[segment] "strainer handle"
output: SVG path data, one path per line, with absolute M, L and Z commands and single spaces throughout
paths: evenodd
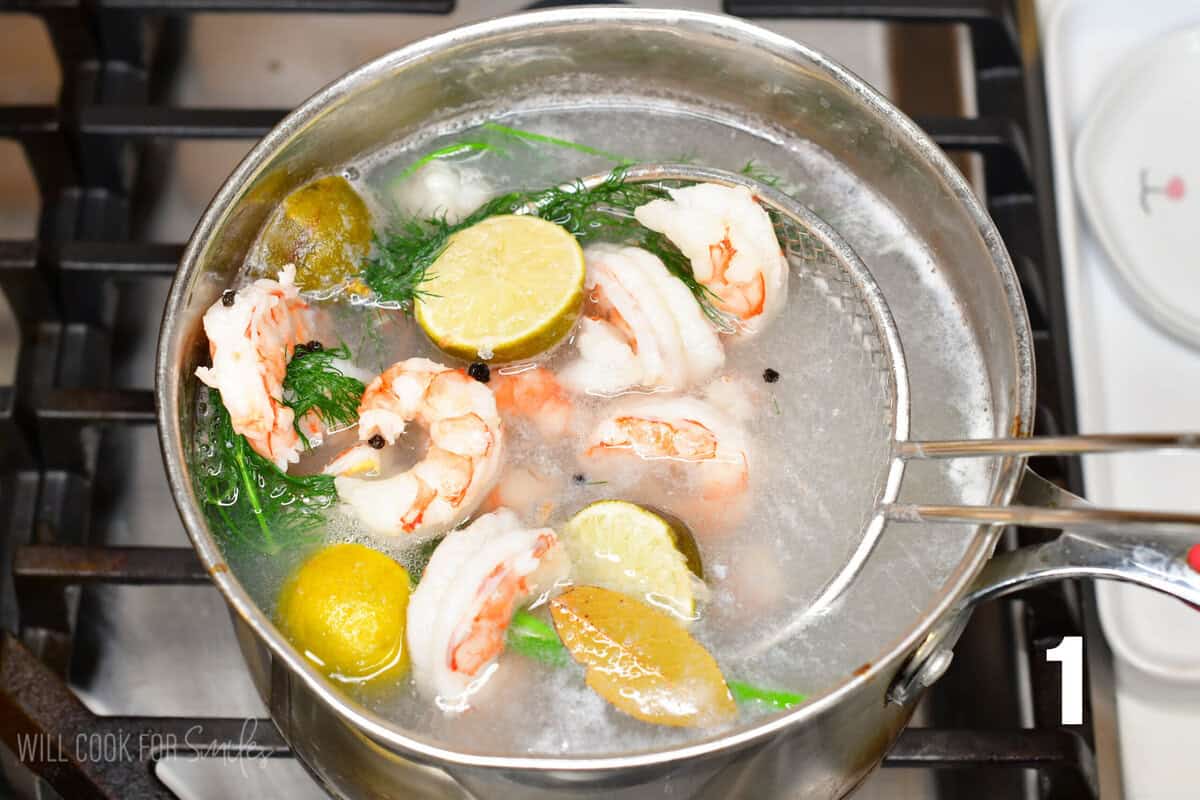
M 1115 524 L 1065 529 L 1060 538 L 1038 546 L 1022 548 L 994 557 L 977 579 L 964 601 L 973 605 L 1046 580 L 1081 577 L 1106 578 L 1139 584 L 1169 594 L 1195 606 L 1200 606 L 1200 525 L 1189 521 L 1198 518 L 1193 514 L 1161 514 L 1175 519 L 1146 524 L 1130 518 Z M 1026 468 L 1018 496 L 1020 502 L 1034 506 L 1055 506 L 1063 510 L 1080 512 L 1097 511 L 1087 502 Z M 1150 512 L 1124 512 L 1133 516 Z
M 1136 529 L 1141 532 L 1162 535 L 1192 534 L 1200 542 L 1200 513 L 1130 510 L 1095 507 L 1089 505 L 1081 507 L 1045 507 L 1034 505 L 974 506 L 924 504 L 892 504 L 884 507 L 889 520 L 900 522 L 953 523 L 1011 525 L 1079 532 L 1092 532 L 1116 529 Z
M 1062 528 L 1062 535 L 1051 541 L 992 556 L 956 607 L 928 637 L 899 671 L 888 693 L 894 703 L 911 703 L 947 669 L 953 649 L 973 609 L 985 601 L 1050 581 L 1079 578 L 1108 579 L 1137 584 L 1172 596 L 1200 609 L 1200 515 L 1099 509 L 1026 468 L 1017 498 L 1020 505 L 1011 507 L 893 506 L 887 510 L 891 518 L 893 511 L 927 521 L 1015 524 Z
M 887 518 L 900 522 L 924 522 L 1015 525 L 1062 530 L 1077 537 L 1082 533 L 1129 537 L 1143 551 L 1156 544 L 1161 548 L 1180 549 L 1185 536 L 1200 542 L 1200 514 L 1190 513 L 1099 508 L 1045 480 L 1027 468 L 1015 504 L 1006 506 L 974 506 L 919 504 L 893 504 L 886 507 Z M 972 457 L 1026 457 L 1044 455 L 1070 455 L 1138 450 L 1190 450 L 1200 448 L 1200 433 L 1138 433 L 1051 437 L 898 442 L 897 455 L 902 458 L 925 459 Z M 1061 548 L 1073 543 L 1065 534 Z M 1113 550 L 1110 542 L 1104 552 L 1111 555 Z M 1200 567 L 1199 548 L 1195 557 Z M 1055 541 L 1044 546 L 1058 546 Z
M 1129 510 L 1096 507 L 1026 468 L 1013 506 L 965 506 L 918 504 L 885 506 L 886 517 L 897 522 L 922 522 L 1014 525 L 1063 530 L 1063 535 L 1052 541 L 993 557 L 963 601 L 968 606 L 1047 580 L 1083 577 L 1116 579 L 1146 585 L 1200 607 L 1200 513 Z
M 1138 433 L 984 439 L 907 441 L 897 443 L 896 456 L 906 459 L 932 459 L 974 457 L 1027 457 L 1057 455 L 1074 455 L 1142 450 L 1185 450 L 1200 449 L 1200 433 L 1194 432 L 1177 433 Z

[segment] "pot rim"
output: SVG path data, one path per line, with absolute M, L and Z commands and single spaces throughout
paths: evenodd
M 341 693 L 288 643 L 231 572 L 211 534 L 193 492 L 191 476 L 183 455 L 181 420 L 176 412 L 183 378 L 174 368 L 183 339 L 178 322 L 194 271 L 218 223 L 247 184 L 271 157 L 329 106 L 357 87 L 443 50 L 502 35 L 556 27 L 572 28 L 596 22 L 646 24 L 676 30 L 683 27 L 752 44 L 783 60 L 810 64 L 891 124 L 941 178 L 971 218 L 999 273 L 1016 334 L 1017 378 L 1013 435 L 1028 436 L 1033 424 L 1034 378 L 1030 326 L 1017 276 L 1000 236 L 970 187 L 942 151 L 906 115 L 849 70 L 808 46 L 733 17 L 703 12 L 603 6 L 528 12 L 465 26 L 420 41 L 369 62 L 324 87 L 287 116 L 249 151 L 206 208 L 184 251 L 164 309 L 155 367 L 155 399 L 160 443 L 172 496 L 194 547 L 211 578 L 231 608 L 309 690 L 346 723 L 383 745 L 421 761 L 453 766 L 541 771 L 601 772 L 663 766 L 745 748 L 826 713 L 862 685 L 879 679 L 919 645 L 936 623 L 950 611 L 989 558 L 999 531 L 980 526 L 969 551 L 916 624 L 886 647 L 866 671 L 848 677 L 805 704 L 746 729 L 676 747 L 621 755 L 583 756 L 497 756 L 460 752 L 414 737 Z M 1019 483 L 1025 459 L 1013 458 L 998 466 L 993 502 L 1009 504 Z

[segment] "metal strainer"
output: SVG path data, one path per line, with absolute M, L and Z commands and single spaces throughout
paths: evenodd
M 910 441 L 909 374 L 898 329 L 878 282 L 848 244 L 820 217 L 785 194 L 746 175 L 688 164 L 653 164 L 630 167 L 624 172 L 627 182 L 654 182 L 669 187 L 704 182 L 749 188 L 770 215 L 791 267 L 792 277 L 805 281 L 806 302 L 829 305 L 843 318 L 845 335 L 829 341 L 841 351 L 828 353 L 832 362 L 846 365 L 838 379 L 867 363 L 874 373 L 873 380 L 858 379 L 844 390 L 878 394 L 864 404 L 882 416 L 878 446 L 863 447 L 852 455 L 862 468 L 854 473 L 876 475 L 872 504 L 861 511 L 862 529 L 842 566 L 834 572 L 803 615 L 757 644 L 759 648 L 768 647 L 794 632 L 810 615 L 822 613 L 853 584 L 890 522 L 954 523 L 1016 525 L 1079 531 L 1128 526 L 1142 532 L 1167 533 L 1200 529 L 1200 514 L 1122 510 L 1087 507 L 983 506 L 897 503 L 907 462 L 918 459 L 977 458 L 1002 459 L 1152 449 L 1192 449 L 1200 447 L 1200 433 L 1133 434 L 928 441 Z M 584 186 L 593 187 L 609 177 L 608 173 L 583 179 Z M 829 498 L 830 502 L 845 502 L 845 498 Z

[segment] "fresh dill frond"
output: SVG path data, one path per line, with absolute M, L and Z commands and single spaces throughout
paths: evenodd
M 444 217 L 406 221 L 378 243 L 379 256 L 368 263 L 364 278 L 378 299 L 408 309 L 422 292 L 420 285 L 430 277 L 429 270 L 447 245 L 450 236 L 483 220 L 500 214 L 529 213 L 564 227 L 583 244 L 599 241 L 621 242 L 646 249 L 660 258 L 672 274 L 686 285 L 709 318 L 724 329 L 729 323 L 714 304 L 712 293 L 696 280 L 689 261 L 666 236 L 643 227 L 634 217 L 634 209 L 656 199 L 670 199 L 667 189 L 655 184 L 625 182 L 625 167 L 617 167 L 599 185 L 589 188 L 580 182 L 532 191 L 511 192 L 493 199 L 457 223 L 448 223 Z
M 754 159 L 749 159 L 738 172 L 750 178 L 773 188 L 777 188 L 781 182 L 781 177 L 770 172 L 759 165 Z
M 379 300 L 396 305 L 409 312 L 413 302 L 423 293 L 420 287 L 430 276 L 427 271 L 445 249 L 450 235 L 460 227 L 449 225 L 443 217 L 424 220 L 410 219 L 403 222 L 383 238 L 375 237 L 376 256 L 368 259 L 363 279 Z
M 294 426 L 305 447 L 309 448 L 309 441 L 302 430 L 301 421 L 311 410 L 315 412 L 327 428 L 346 427 L 355 422 L 358 415 L 358 407 L 365 389 L 364 384 L 356 378 L 346 375 L 332 363 L 336 360 L 349 360 L 350 349 L 344 344 L 337 348 L 313 350 L 304 345 L 298 345 L 288 365 L 283 383 L 284 401 L 294 412 Z
M 452 142 L 426 154 L 410 164 L 392 179 L 393 184 L 408 178 L 432 161 L 478 155 L 488 153 L 506 158 L 510 155 L 507 149 L 493 142 L 473 139 Z M 504 138 L 539 144 L 546 144 L 604 158 L 613 162 L 626 165 L 634 163 L 632 159 L 593 147 L 589 145 L 512 127 L 493 122 L 486 122 L 481 126 L 483 130 Z
M 216 391 L 207 390 L 207 411 L 198 427 L 197 477 L 201 498 L 217 536 L 227 546 L 248 548 L 272 555 L 290 547 L 314 542 L 320 538 L 319 529 L 324 522 L 324 512 L 337 498 L 333 476 L 321 475 L 295 476 L 287 474 L 252 449 L 245 437 L 234 432 L 229 414 Z

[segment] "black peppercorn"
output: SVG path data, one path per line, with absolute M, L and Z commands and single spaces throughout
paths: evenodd
M 766 368 L 763 373 L 763 378 L 766 383 L 776 383 L 780 378 L 780 373 L 772 368 Z
M 488 383 L 490 379 L 490 369 L 487 363 L 481 362 L 473 362 L 468 368 L 467 372 L 470 377 L 482 383 Z
M 319 352 L 323 349 L 323 345 L 319 341 L 315 340 L 310 340 L 306 346 L 308 351 L 314 353 Z
M 234 305 L 236 293 L 234 290 L 228 289 L 222 293 L 221 298 L 222 305 L 226 307 L 230 307 Z
M 581 473 L 577 473 L 572 476 L 572 479 L 575 483 L 580 484 L 584 483 L 586 480 L 586 476 Z
M 381 449 L 385 446 L 386 442 L 383 436 L 379 434 L 374 434 L 368 441 L 369 446 L 376 450 Z

